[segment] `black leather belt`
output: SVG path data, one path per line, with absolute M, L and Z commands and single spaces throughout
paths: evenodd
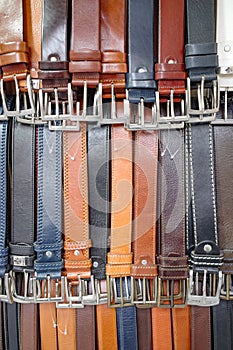
M 128 95 L 129 101 L 138 103 L 142 99 L 146 102 L 155 102 L 155 88 L 156 86 L 154 78 L 154 0 L 143 1 L 137 0 L 129 0 L 128 5 L 128 74 L 126 75 L 127 81 L 126 85 L 128 90 Z
M 186 0 L 186 30 L 185 63 L 188 74 L 188 114 L 193 115 L 191 117 L 191 121 L 200 121 L 200 115 L 205 116 L 207 121 L 215 118 L 219 105 L 219 90 L 218 92 L 216 69 L 218 65 L 217 48 L 215 36 L 215 2 L 212 0 L 203 0 L 199 1 L 191 0 Z M 200 97 L 196 106 L 193 106 L 193 93 L 198 90 L 200 91 Z M 206 92 L 208 89 L 208 95 Z

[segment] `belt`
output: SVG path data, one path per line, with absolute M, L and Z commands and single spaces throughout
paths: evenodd
M 154 1 L 150 0 L 142 2 L 138 0 L 136 1 L 130 0 L 128 3 L 128 72 L 126 75 L 126 82 L 127 94 L 124 103 L 124 115 L 126 118 L 126 127 L 131 130 L 143 130 L 150 129 L 154 130 L 156 128 L 155 113 L 155 92 L 156 84 L 154 78 L 154 63 L 155 59 L 154 54 L 154 21 L 155 17 L 154 10 Z M 148 111 L 149 119 L 145 124 L 144 115 Z
M 101 18 L 100 43 L 102 58 L 102 69 L 101 78 L 103 89 L 103 97 L 111 97 L 111 90 L 113 84 L 114 90 L 116 98 L 125 98 L 125 74 L 127 71 L 126 42 L 126 0 L 121 0 L 116 2 L 113 0 L 106 0 L 108 1 L 101 0 L 101 9 L 100 14 Z
M 187 110 L 188 115 L 192 116 L 190 119 L 191 122 L 210 121 L 215 119 L 219 106 L 219 90 L 217 81 L 216 70 L 218 64 L 217 47 L 215 40 L 215 6 L 214 1 L 210 0 L 206 1 L 199 1 L 198 3 L 194 0 L 186 0 L 186 28 L 187 32 L 185 50 L 185 65 L 188 73 L 187 88 L 188 89 L 187 98 L 188 103 Z M 199 94 L 198 103 L 194 104 L 196 99 Z
M 184 121 L 187 120 L 185 99 L 186 83 L 186 76 L 183 52 L 184 54 L 184 17 L 185 15 L 184 0 L 173 2 L 168 1 L 159 1 L 158 16 L 159 17 L 158 24 L 158 63 L 155 64 L 155 78 L 158 82 L 158 90 L 156 94 L 157 117 L 160 124 L 160 128 L 168 128 L 169 126 L 168 122 L 178 128 L 184 126 Z
M 92 0 L 83 1 L 79 0 L 72 0 L 72 34 L 70 56 L 69 70 L 72 75 L 72 85 L 77 86 L 83 86 L 85 81 L 87 82 L 87 86 L 94 89 L 98 84 L 101 71 L 100 33 L 100 4 L 99 0 L 92 1 Z

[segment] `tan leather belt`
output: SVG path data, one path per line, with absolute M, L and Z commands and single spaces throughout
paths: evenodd
M 112 126 L 111 134 L 112 156 L 112 191 L 111 226 L 111 241 L 110 252 L 107 257 L 106 273 L 108 286 L 108 305 L 116 307 L 131 303 L 130 297 L 123 292 L 123 280 L 130 276 L 130 270 L 132 262 L 131 244 L 132 202 L 132 134 L 126 130 L 121 126 Z M 116 295 L 116 284 L 118 278 L 121 286 L 120 289 L 120 293 Z M 125 283 L 125 289 L 129 286 Z
M 117 98 L 125 98 L 125 74 L 127 71 L 126 46 L 126 1 L 124 0 L 117 1 L 111 0 L 101 0 L 101 9 L 100 13 L 101 17 L 101 29 L 100 44 L 102 59 L 101 81 L 103 86 L 103 97 L 111 97 L 111 87 L 114 86 L 114 92 Z

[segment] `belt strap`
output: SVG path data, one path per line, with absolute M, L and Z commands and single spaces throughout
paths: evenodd
M 114 83 L 114 91 L 116 96 L 121 98 L 125 96 L 125 74 L 127 71 L 126 42 L 126 19 L 127 15 L 126 10 L 126 1 L 124 0 L 117 1 L 111 0 L 101 0 L 101 38 L 100 43 L 102 58 L 102 71 L 101 78 L 103 89 L 103 97 L 111 97 L 111 87 Z
M 156 209 L 157 187 L 157 171 L 158 149 L 158 132 L 150 132 L 138 131 L 135 133 L 134 148 L 134 208 L 133 231 L 133 243 L 134 263 L 131 267 L 131 275 L 135 283 L 132 288 L 132 292 L 137 291 L 139 282 L 143 286 L 140 292 L 140 301 L 137 294 L 132 296 L 132 302 L 149 306 L 156 305 L 156 287 L 157 267 L 155 261 L 156 257 Z
M 233 344 L 232 330 L 233 320 L 232 318 L 233 314 L 233 306 L 232 301 L 226 300 L 221 300 L 219 305 L 213 307 L 212 310 L 212 315 L 213 337 L 213 349 L 216 350 L 225 349 L 229 350 L 232 348 Z
M 117 335 L 116 314 L 115 309 L 110 308 L 109 309 L 107 305 L 97 305 L 96 308 L 97 330 L 97 335 L 98 349 L 103 350 L 110 348 L 114 350 L 118 350 Z
M 188 75 L 187 87 L 188 93 L 187 99 L 188 103 L 188 112 L 191 122 L 200 122 L 200 115 L 206 117 L 204 121 L 214 120 L 219 107 L 219 93 L 217 81 L 216 69 L 218 65 L 217 48 L 215 36 L 215 1 L 211 0 L 204 0 L 197 2 L 194 0 L 186 0 L 186 34 L 185 57 L 185 64 Z M 196 99 L 199 102 L 195 105 Z
M 95 350 L 96 346 L 96 336 L 95 331 L 96 333 L 95 307 L 93 306 L 85 306 L 85 308 L 83 309 L 77 309 L 76 312 L 76 349 L 80 349 Z
M 87 86 L 95 88 L 98 84 L 101 71 L 100 33 L 100 0 L 89 0 L 85 1 L 79 0 L 72 0 L 72 34 L 70 56 L 69 70 L 72 75 L 72 84 L 76 86 L 83 86 L 84 82 L 87 81 Z
M 155 102 L 155 87 L 156 87 L 154 79 L 154 0 L 148 0 L 143 2 L 139 0 L 129 0 L 128 3 L 128 68 L 127 81 L 128 97 L 130 102 L 140 102 L 141 98 L 143 98 L 145 102 Z
M 143 350 L 152 349 L 152 326 L 151 328 L 152 323 L 151 312 L 150 308 L 137 308 L 136 312 L 137 320 L 137 324 L 138 344 L 138 348 L 139 350 Z
M 211 344 L 212 343 L 211 338 L 211 319 L 210 308 L 205 308 L 197 306 L 193 306 L 190 308 L 191 324 L 191 349 L 194 350 L 208 350 L 212 349 Z

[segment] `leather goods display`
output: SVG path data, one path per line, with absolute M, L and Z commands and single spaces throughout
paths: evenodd
M 231 349 L 233 345 L 232 280 L 233 245 L 232 232 L 232 129 L 233 6 L 231 0 L 118 0 L 7 0 L 0 3 L 0 301 L 0 350 L 213 350 Z

